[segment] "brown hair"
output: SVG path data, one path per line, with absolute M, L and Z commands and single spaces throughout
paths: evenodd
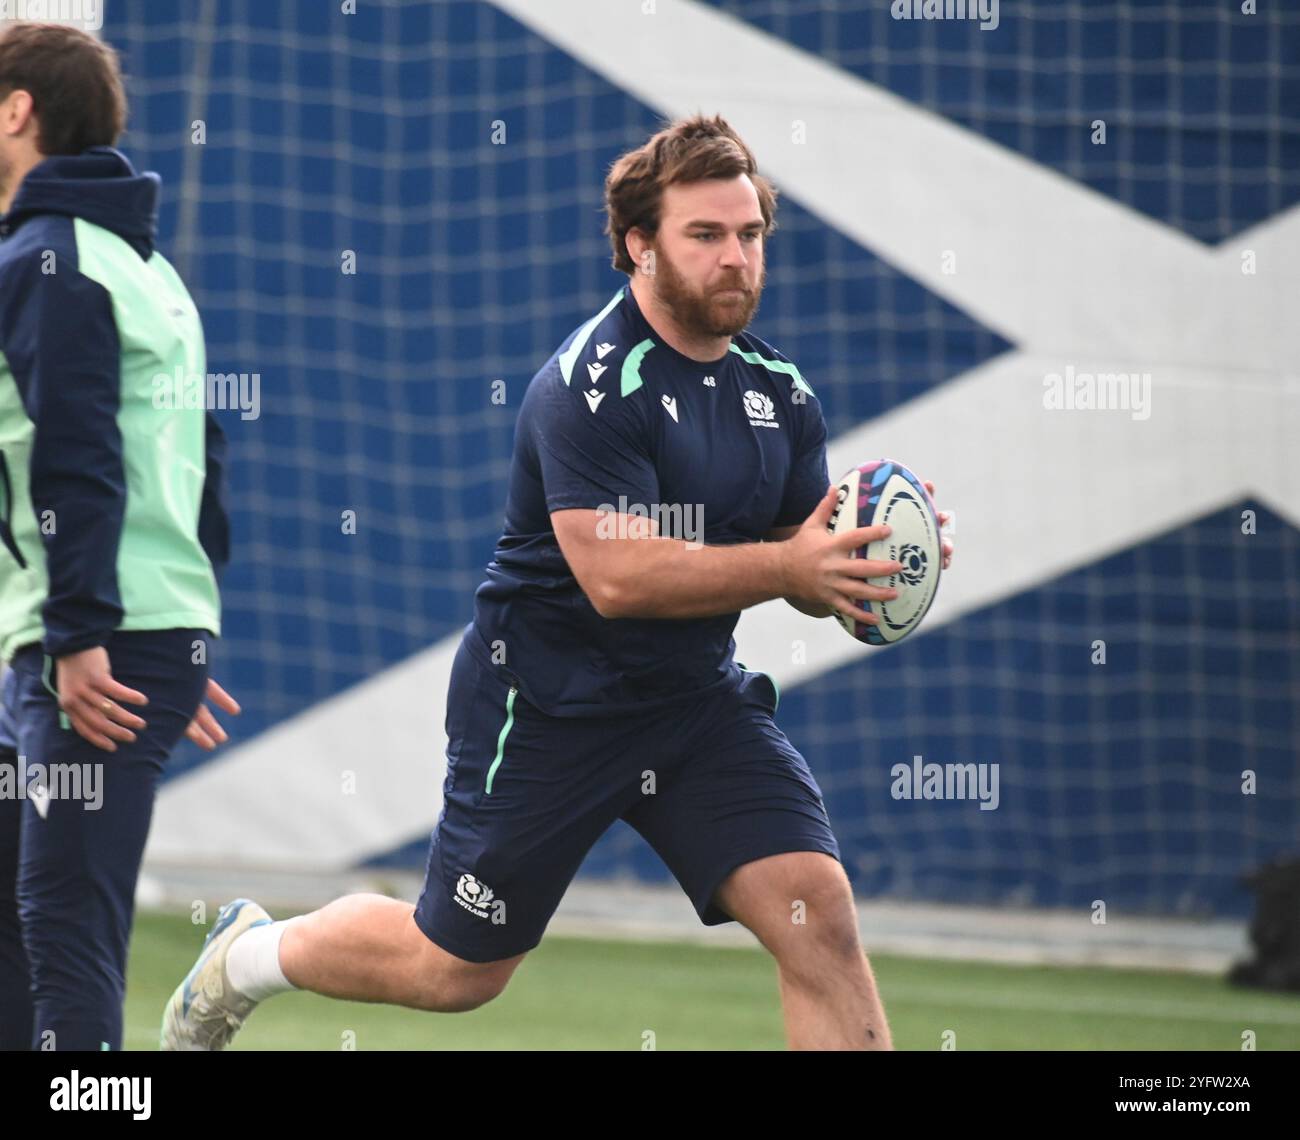
M 92 34 L 66 25 L 24 22 L 12 25 L 0 35 L 0 100 L 17 90 L 29 91 L 33 99 L 33 112 L 38 119 L 37 150 L 44 155 L 72 155 L 93 146 L 115 144 L 125 127 L 127 106 L 117 54 Z
M 767 179 L 758 174 L 754 155 L 733 128 L 719 114 L 709 118 L 700 114 L 665 126 L 642 146 L 619 157 L 612 165 L 605 182 L 606 229 L 613 251 L 613 267 L 631 275 L 636 267 L 626 247 L 626 234 L 635 227 L 652 237 L 658 232 L 663 191 L 668 185 L 748 175 L 756 188 L 766 236 L 774 230 L 777 192 Z

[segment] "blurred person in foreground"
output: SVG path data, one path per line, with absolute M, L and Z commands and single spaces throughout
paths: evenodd
M 122 1044 L 122 1008 L 136 884 L 160 774 L 182 734 L 209 748 L 225 738 L 203 697 L 234 713 L 238 707 L 208 676 L 209 643 L 220 633 L 217 569 L 228 559 L 228 529 L 220 494 L 224 439 L 215 421 L 190 400 L 159 399 L 158 376 L 205 379 L 207 362 L 200 319 L 184 283 L 154 246 L 160 179 L 137 172 L 114 147 L 125 126 L 128 107 L 114 51 L 87 32 L 56 24 L 19 23 L 0 34 L 0 533 L 0 654 L 12 670 L 4 689 L 9 739 L 0 748 L 0 1048 L 116 1051 Z

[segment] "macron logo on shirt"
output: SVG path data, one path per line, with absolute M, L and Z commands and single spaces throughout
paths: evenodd
M 592 413 L 596 413 L 598 406 L 604 398 L 606 394 L 593 388 L 591 391 L 583 393 L 586 398 Z

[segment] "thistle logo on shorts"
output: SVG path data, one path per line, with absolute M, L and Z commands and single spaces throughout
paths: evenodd
M 486 908 L 495 898 L 494 891 L 471 875 L 467 873 L 460 876 L 456 888 L 455 901 L 477 917 L 489 918 Z
M 744 392 L 743 404 L 751 426 L 776 428 L 780 425 L 775 421 L 774 403 L 767 395 L 751 390 Z

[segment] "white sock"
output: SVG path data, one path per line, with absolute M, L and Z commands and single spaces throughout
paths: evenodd
M 226 970 L 233 987 L 248 998 L 259 1002 L 274 994 L 297 989 L 285 977 L 279 964 L 279 944 L 290 919 L 251 928 L 236 938 L 227 953 Z

